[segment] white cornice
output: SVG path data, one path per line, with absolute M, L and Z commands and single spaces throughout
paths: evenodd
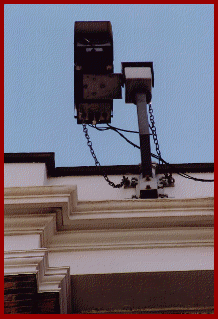
M 84 231 L 64 231 L 58 232 L 56 236 L 53 237 L 48 247 L 49 252 L 74 251 L 112 250 L 141 249 L 187 247 L 201 247 L 205 246 L 209 247 L 213 247 L 214 241 L 213 242 L 214 233 L 212 227 L 204 228 L 197 228 L 187 227 L 185 228 L 177 228 L 173 229 L 169 228 L 155 229 L 140 229 L 130 230 L 132 229 L 124 230 L 106 230 Z
M 56 214 L 35 214 L 33 215 L 15 215 L 11 216 L 7 214 L 4 219 L 4 236 L 8 236 L 29 235 L 40 235 L 40 243 L 41 247 L 47 247 L 49 242 L 50 242 L 52 237 L 56 234 Z
M 116 200 L 84 202 L 78 202 L 76 212 L 82 212 L 111 211 L 120 211 L 124 210 L 128 211 L 135 210 L 144 210 L 175 209 L 186 209 L 191 207 L 200 208 L 213 208 L 214 206 L 213 201 L 213 197 L 209 197 L 205 198 L 197 198 L 175 199 L 170 199 L 166 198 L 160 199 L 142 199 L 120 200 Z
M 21 234 L 41 234 L 41 247 L 46 247 L 51 255 L 58 255 L 61 260 L 62 265 L 69 265 L 69 260 L 76 265 L 78 261 L 72 259 L 77 252 L 85 252 L 81 255 L 91 254 L 94 265 L 96 255 L 108 254 L 108 256 L 113 253 L 118 254 L 125 251 L 142 250 L 151 251 L 165 248 L 168 252 L 179 247 L 181 252 L 187 248 L 207 251 L 212 249 L 213 243 L 213 221 L 214 199 L 210 198 L 138 200 L 94 201 L 90 202 L 77 202 L 76 186 L 47 186 L 43 187 L 15 188 L 5 189 L 5 236 L 11 236 Z M 33 271 L 35 266 L 31 264 L 22 265 L 16 265 L 8 266 L 9 272 L 20 267 L 24 271 Z M 42 287 L 55 289 L 56 285 L 55 280 L 49 283 L 45 280 Z M 105 271 L 103 265 L 101 271 Z M 210 264 L 207 268 L 214 266 Z
M 77 193 L 76 186 L 49 186 L 39 187 L 35 187 L 13 188 L 5 188 L 5 216 L 10 215 L 27 214 L 25 215 L 53 213 L 57 213 L 57 224 L 58 230 L 83 229 L 108 229 L 129 228 L 133 229 L 142 227 L 151 228 L 182 226 L 213 226 L 214 197 L 204 198 L 177 199 L 121 200 L 83 202 L 77 202 Z
M 95 227 L 96 229 L 119 228 L 131 228 L 131 229 L 143 227 L 149 228 L 150 227 L 154 228 L 182 226 L 209 226 L 213 225 L 213 217 L 214 203 L 213 198 L 193 198 L 189 199 L 170 199 L 128 200 L 96 202 L 78 202 L 76 209 L 70 216 L 65 225 L 64 229 L 90 229 L 90 227 Z
M 4 215 L 15 215 L 22 214 L 31 215 L 35 213 L 37 214 L 52 213 L 61 213 L 61 216 L 57 216 L 57 227 L 60 228 L 65 224 L 65 221 L 69 219 L 69 216 L 72 210 L 74 211 L 77 204 L 77 193 L 76 186 L 37 186 L 33 187 L 28 187 L 16 188 L 18 187 L 6 188 L 4 190 Z

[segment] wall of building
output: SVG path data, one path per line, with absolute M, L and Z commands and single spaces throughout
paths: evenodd
M 115 189 L 108 185 L 102 176 L 76 176 L 54 177 L 48 177 L 46 174 L 46 166 L 42 163 L 7 163 L 5 166 L 5 170 L 4 187 L 44 186 L 65 185 L 77 185 L 78 201 L 84 201 L 117 200 L 131 199 L 136 193 L 135 188 L 127 188 Z M 172 174 L 175 181 L 175 187 L 169 187 L 164 189 L 164 193 L 168 195 L 168 198 L 198 198 L 214 196 L 214 183 L 206 183 L 198 182 L 184 178 L 176 174 Z M 189 173 L 192 177 L 207 179 L 214 179 L 214 173 Z M 109 175 L 109 177 L 115 184 L 120 183 L 122 179 L 122 175 Z M 135 174 L 124 175 L 130 179 L 133 177 L 139 178 L 139 175 Z M 158 174 L 157 178 L 163 176 L 163 174 Z
M 37 186 L 41 186 L 45 184 L 46 182 L 47 176 L 46 171 L 46 167 L 45 163 L 5 163 L 4 166 L 4 187 L 16 187 Z
M 156 311 L 160 313 L 213 313 L 213 278 L 214 260 L 213 237 L 213 200 L 214 184 L 197 182 L 184 178 L 174 173 L 175 186 L 163 189 L 169 197 L 145 200 L 132 198 L 136 195 L 135 188 L 114 189 L 108 185 L 102 176 L 92 175 L 50 176 L 47 163 L 5 163 L 5 274 L 6 278 L 5 295 L 5 308 L 7 313 L 71 313 L 71 306 L 73 313 L 151 313 Z M 19 289 L 21 283 L 14 284 L 11 275 L 26 273 L 27 271 L 36 277 L 35 291 L 37 303 L 33 303 L 31 297 L 29 304 L 22 300 Z M 188 174 L 194 177 L 208 179 L 214 179 L 214 173 L 201 172 Z M 121 174 L 108 175 L 113 182 L 118 183 L 123 179 Z M 140 176 L 134 173 L 126 175 L 129 179 Z M 17 293 L 21 302 L 15 302 Z M 157 177 L 164 176 L 160 173 Z

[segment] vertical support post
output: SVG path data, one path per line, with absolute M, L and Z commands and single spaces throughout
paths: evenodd
M 142 167 L 142 176 L 144 177 L 148 176 L 152 177 L 152 170 L 151 155 L 150 142 L 149 121 L 148 123 L 147 107 L 146 94 L 144 93 L 137 93 L 136 96 L 137 113 L 138 117 L 139 132 L 140 138 L 141 163 Z

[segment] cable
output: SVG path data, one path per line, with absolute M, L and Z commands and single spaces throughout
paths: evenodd
M 134 131 L 122 129 L 115 127 L 107 123 L 108 127 L 99 127 L 99 126 L 97 127 L 96 125 L 88 124 L 88 126 L 89 126 L 96 129 L 100 131 L 104 131 L 107 130 L 112 129 L 125 132 L 130 133 L 135 133 L 139 134 L 139 132 L 138 131 Z
M 139 146 L 135 144 L 127 138 L 115 128 L 113 127 L 109 128 L 117 133 L 123 138 L 130 144 L 133 146 L 138 148 L 139 149 L 141 148 Z
M 138 131 L 134 131 L 128 130 L 117 128 L 113 126 L 111 126 L 111 125 L 107 123 L 108 127 L 113 129 L 117 129 L 116 130 L 130 133 L 135 133 L 139 134 L 139 132 Z
M 111 129 L 108 127 L 97 127 L 96 125 L 88 124 L 88 126 L 96 129 L 100 131 L 103 131 Z
M 179 172 L 177 168 L 174 165 L 167 162 L 161 157 L 160 157 L 157 155 L 151 153 L 151 156 L 159 160 L 159 159 L 168 166 L 175 169 L 178 175 L 182 176 L 182 177 L 196 181 L 203 182 L 214 182 L 214 180 L 202 179 L 193 177 L 185 173 L 183 173 Z M 89 124 L 89 126 L 96 129 L 100 131 L 104 131 L 110 129 L 116 132 L 117 133 L 128 142 L 128 143 L 137 148 L 140 149 L 140 147 L 132 142 L 121 133 L 117 130 L 119 130 L 132 133 L 140 133 L 135 131 L 130 131 L 117 128 L 107 124 L 110 127 L 106 128 L 104 127 L 100 128 L 93 125 Z
M 177 174 L 185 178 L 190 179 L 195 181 L 204 182 L 214 182 L 214 180 L 208 179 L 210 180 L 206 179 L 202 179 L 193 177 L 185 173 L 180 173 L 182 172 L 176 171 L 178 170 L 174 165 L 167 162 L 161 157 L 162 162 L 166 164 L 166 165 L 175 169 Z M 151 155 L 153 155 L 152 153 Z

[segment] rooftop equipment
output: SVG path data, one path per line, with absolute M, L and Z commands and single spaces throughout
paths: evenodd
M 75 22 L 74 45 L 74 89 L 75 115 L 78 124 L 86 124 L 111 123 L 111 118 L 113 115 L 113 99 L 122 99 L 122 86 L 125 86 L 125 103 L 134 103 L 137 107 L 137 111 L 139 128 L 141 159 L 141 175 L 136 189 L 137 197 L 144 198 L 158 198 L 157 181 L 152 170 L 150 143 L 150 136 L 147 109 L 147 104 L 151 102 L 151 94 L 154 83 L 154 79 L 153 62 L 122 62 L 122 73 L 117 74 L 113 72 L 114 68 L 113 63 L 113 40 L 112 27 L 110 21 L 87 21 L 85 22 Z

